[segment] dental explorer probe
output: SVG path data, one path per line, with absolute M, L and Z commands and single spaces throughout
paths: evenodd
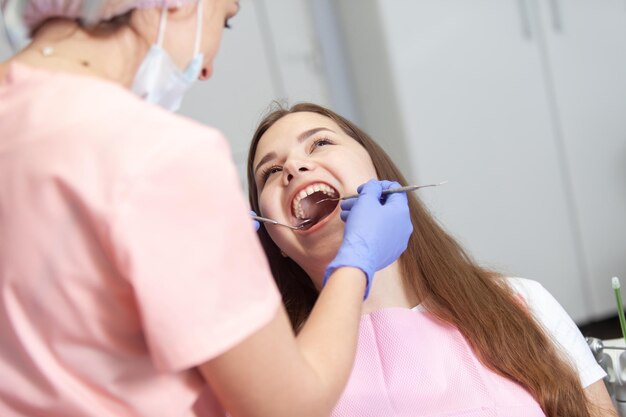
M 308 223 L 312 222 L 312 219 L 304 219 L 303 222 L 296 226 L 294 226 L 279 222 L 275 220 L 259 216 L 253 215 L 251 215 L 251 218 L 260 222 L 268 223 L 270 224 L 282 226 L 289 228 L 293 230 L 300 230 L 305 227 Z
M 404 193 L 420 189 L 420 188 L 431 187 L 442 185 L 448 182 L 447 180 L 442 182 L 434 184 L 420 185 L 411 185 L 402 187 L 394 188 L 383 190 L 381 195 L 385 195 L 395 193 L 404 192 Z M 356 198 L 360 195 L 358 194 L 351 195 L 342 197 L 331 197 L 322 199 L 316 202 L 316 204 L 326 201 L 341 201 Z

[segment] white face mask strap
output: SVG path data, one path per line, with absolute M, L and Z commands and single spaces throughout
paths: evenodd
M 194 56 L 198 55 L 200 48 L 202 33 L 203 7 L 203 0 L 197 0 L 196 4 L 197 4 L 196 31 L 195 35 L 194 48 Z M 161 47 L 163 44 L 164 36 L 166 28 L 167 20 L 168 8 L 165 3 L 162 7 L 158 32 L 157 43 Z
M 194 56 L 198 55 L 200 48 L 202 30 L 203 10 L 203 6 L 204 0 L 197 0 L 197 10 L 196 31 L 194 49 Z
M 164 3 L 162 7 L 161 12 L 159 27 L 157 41 L 157 45 L 162 46 L 163 45 L 164 35 L 166 27 L 167 20 L 168 8 L 166 4 Z
M 84 0 L 82 10 L 82 22 L 89 26 L 96 24 L 98 20 L 98 14 L 103 5 L 103 0 Z

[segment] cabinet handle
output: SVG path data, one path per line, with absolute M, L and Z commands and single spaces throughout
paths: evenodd
M 551 16 L 553 29 L 557 32 L 562 32 L 563 28 L 562 21 L 561 6 L 559 0 L 549 0 L 549 4 L 551 12 Z
M 528 4 L 528 0 L 518 0 L 518 3 L 520 11 L 521 25 L 522 33 L 523 37 L 529 40 L 532 40 L 533 36 L 531 22 L 530 17 L 530 13 Z

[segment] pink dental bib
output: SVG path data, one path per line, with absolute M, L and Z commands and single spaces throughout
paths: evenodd
M 333 412 L 331 417 L 521 417 L 545 417 L 539 405 L 527 391 L 517 384 L 496 374 L 483 365 L 476 357 L 465 339 L 456 328 L 441 323 L 426 312 L 401 308 L 388 308 L 363 316 L 361 320 L 358 349 L 355 364 L 347 386 Z

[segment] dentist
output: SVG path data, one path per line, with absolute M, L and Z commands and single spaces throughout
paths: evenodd
M 261 248 L 252 229 L 227 142 L 219 132 L 174 114 L 185 92 L 196 79 L 208 79 L 223 30 L 240 7 L 236 0 L 114 0 L 99 2 L 76 0 L 5 0 L 1 5 L 12 41 L 21 47 L 24 34 L 32 38 L 19 53 L 0 65 L 0 416 L 225 416 L 328 416 L 347 380 L 354 357 L 362 299 L 375 271 L 386 267 L 404 251 L 412 230 L 406 198 L 399 193 L 382 204 L 379 199 L 386 182 L 373 181 L 365 185 L 347 220 L 345 236 L 332 272 L 306 325 L 295 338 Z

